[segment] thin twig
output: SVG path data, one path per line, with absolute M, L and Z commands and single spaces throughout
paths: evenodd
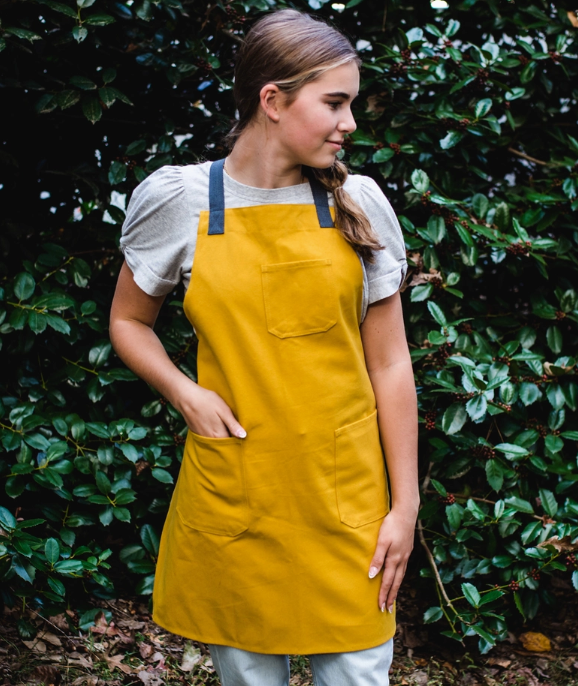
M 453 605 L 446 592 L 445 587 L 442 581 L 433 556 L 428 546 L 424 536 L 422 522 L 418 519 L 417 525 L 420 542 L 425 550 L 431 567 L 436 579 L 440 591 L 448 607 L 450 607 L 458 616 L 458 613 L 453 606 Z
M 458 614 L 447 594 L 443 583 L 439 574 L 435 560 L 426 542 L 423 529 L 423 525 L 420 519 L 418 519 L 417 524 L 418 534 L 420 542 L 426 552 L 431 568 L 435 575 L 438 587 L 448 607 L 452 609 L 457 616 Z M 424 494 L 428 492 L 428 487 L 431 481 L 431 473 L 433 466 L 433 462 L 430 461 L 427 474 L 422 484 L 421 490 Z
M 509 146 L 508 150 L 514 154 L 531 162 L 544 166 L 550 166 L 555 167 L 566 166 L 562 164 L 543 161 L 528 155 Z
M 62 634 L 67 636 L 66 632 L 59 627 L 37 611 L 30 609 L 30 613 L 34 613 L 34 618 L 39 618 L 43 621 L 51 626 Z
M 422 493 L 426 493 L 431 481 L 431 473 L 433 466 L 433 462 L 430 461 L 430 462 L 428 466 L 428 470 L 421 487 Z
M 493 501 L 483 498 L 464 494 L 460 494 L 454 493 L 455 498 L 464 499 L 469 499 L 480 502 L 486 503 L 491 505 L 495 505 L 495 501 Z M 429 494 L 435 494 L 438 492 L 430 489 L 423 492 Z

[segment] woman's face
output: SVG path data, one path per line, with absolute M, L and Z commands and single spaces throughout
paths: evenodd
M 319 168 L 328 168 L 333 164 L 337 153 L 341 148 L 345 135 L 355 131 L 356 125 L 351 110 L 351 102 L 359 93 L 359 69 L 353 61 L 330 70 L 314 81 L 307 84 L 300 89 L 295 100 L 290 105 L 282 105 L 279 110 L 279 142 L 289 162 Z

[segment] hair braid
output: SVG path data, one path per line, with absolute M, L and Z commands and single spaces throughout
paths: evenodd
M 385 246 L 381 245 L 366 214 L 343 187 L 348 175 L 347 167 L 343 163 L 336 159 L 334 164 L 326 169 L 306 167 L 306 174 L 314 176 L 328 192 L 333 194 L 335 209 L 335 224 L 345 238 L 359 254 L 363 259 L 370 263 L 374 261 L 374 251 L 382 250 Z

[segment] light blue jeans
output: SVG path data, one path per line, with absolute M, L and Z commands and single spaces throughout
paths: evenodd
M 389 673 L 393 656 L 393 638 L 385 643 L 370 649 L 349 652 L 309 654 L 314 686 L 389 686 Z M 222 686 L 288 686 L 290 676 L 289 659 L 287 655 L 267 654 L 247 651 L 224 645 L 209 644 L 213 664 L 220 678 Z

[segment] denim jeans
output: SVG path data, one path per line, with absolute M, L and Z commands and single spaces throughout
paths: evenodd
M 385 643 L 373 648 L 350 652 L 309 654 L 314 686 L 389 686 L 389 671 L 393 656 L 393 638 Z M 288 655 L 268 654 L 247 651 L 228 646 L 209 644 L 213 664 L 220 678 L 222 686 L 288 686 L 290 676 Z

